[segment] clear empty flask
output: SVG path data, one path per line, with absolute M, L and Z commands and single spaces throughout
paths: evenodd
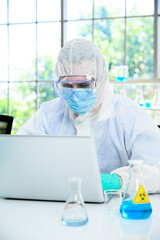
M 152 107 L 152 108 L 156 108 L 154 109 L 158 108 L 159 110 L 160 106 L 160 89 L 155 89 L 153 98 Z
M 79 178 L 70 178 L 69 181 L 69 193 L 68 197 L 66 201 L 61 220 L 64 225 L 69 226 L 81 226 L 87 223 L 88 222 L 88 218 L 84 203 L 83 198 L 81 192 L 81 179 Z
M 139 160 L 129 160 L 129 178 L 124 194 L 120 209 L 120 212 L 123 218 L 130 219 L 148 219 L 152 212 L 152 209 L 148 196 L 144 187 L 143 175 L 142 173 L 143 161 Z
M 125 89 L 124 87 L 120 89 L 120 95 L 126 97 L 127 95 L 126 87 Z

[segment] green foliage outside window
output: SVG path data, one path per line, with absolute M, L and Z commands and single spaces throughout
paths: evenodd
M 153 48 L 154 38 L 154 34 L 153 17 L 140 17 L 138 18 L 131 18 L 127 19 L 127 33 L 126 38 L 127 64 L 129 68 L 129 78 L 146 78 L 148 79 L 153 77 L 153 56 L 154 52 Z M 106 60 L 109 64 L 110 74 L 110 79 L 115 79 L 115 71 L 114 67 L 117 65 L 124 65 L 124 38 L 125 28 L 124 19 L 113 19 L 111 20 L 96 20 L 94 24 L 94 41 L 101 50 Z M 97 9 L 98 15 L 101 19 L 104 16 L 108 16 L 107 9 L 104 7 L 100 7 Z M 78 35 L 85 37 L 89 30 L 91 32 L 90 28 L 85 25 L 85 26 L 78 30 Z

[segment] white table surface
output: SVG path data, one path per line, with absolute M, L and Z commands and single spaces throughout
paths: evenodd
M 61 224 L 61 217 L 64 206 L 64 203 L 60 202 L 31 201 L 21 200 L 14 200 L 0 199 L 0 240 L 57 240 L 61 239 L 76 240 L 99 240 L 103 239 L 107 240 L 116 239 L 123 239 L 130 240 L 134 239 L 139 240 L 149 239 L 156 240 L 160 240 L 160 195 L 153 195 L 149 196 L 152 206 L 153 211 L 151 217 L 146 220 L 127 220 L 122 218 L 119 212 L 119 199 L 115 198 L 111 199 L 108 204 L 85 204 L 89 219 L 89 221 L 85 226 L 77 227 L 66 227 Z

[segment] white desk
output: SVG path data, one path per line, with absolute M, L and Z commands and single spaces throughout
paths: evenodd
M 64 203 L 53 202 L 31 201 L 12 200 L 0 199 L 0 240 L 58 240 L 62 239 L 75 240 L 109 240 L 116 239 L 114 240 L 123 239 L 130 240 L 134 239 L 139 240 L 145 239 L 160 240 L 160 195 L 149 196 L 151 202 L 153 211 L 151 217 L 146 220 L 126 220 L 121 218 L 118 207 L 118 199 L 114 198 L 107 204 L 86 204 L 86 209 L 88 213 L 89 221 L 87 225 L 79 227 L 66 227 L 61 224 L 61 215 L 64 207 Z

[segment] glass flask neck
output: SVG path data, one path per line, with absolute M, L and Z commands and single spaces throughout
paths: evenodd
M 141 183 L 142 185 L 144 184 L 143 177 L 142 166 L 143 168 L 143 161 L 139 160 L 130 160 L 128 161 L 129 165 L 129 175 L 128 182 L 125 189 L 124 198 L 125 199 L 132 195 L 132 196 L 137 192 L 140 185 Z
M 81 179 L 79 178 L 70 178 L 68 182 L 69 182 L 69 190 L 72 191 L 80 192 L 81 190 Z
M 141 160 L 130 160 L 128 161 L 129 165 L 129 174 L 134 175 L 134 178 L 143 178 L 143 171 L 142 173 L 143 167 L 143 161 Z M 131 176 L 130 176 L 128 177 L 133 177 Z
M 70 178 L 68 182 L 69 184 L 69 194 L 67 200 L 67 202 L 71 201 L 72 198 L 72 201 L 81 201 L 79 202 L 83 203 L 83 198 L 81 192 L 81 179 L 79 178 Z

